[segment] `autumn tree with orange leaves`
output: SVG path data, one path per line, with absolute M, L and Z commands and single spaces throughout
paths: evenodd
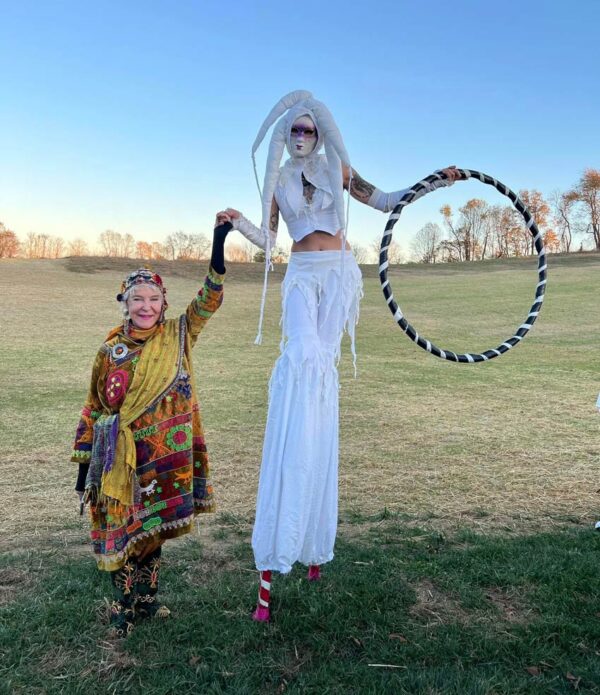
M 16 234 L 11 230 L 7 229 L 4 224 L 0 222 L 0 258 L 13 258 L 18 255 L 20 248 L 20 244 Z
M 519 191 L 519 197 L 528 209 L 538 228 L 543 234 L 547 227 L 551 210 L 549 205 L 540 192 L 534 189 L 532 190 L 523 189 Z M 536 251 L 533 236 L 527 227 L 523 225 L 522 229 L 523 233 L 523 249 L 529 249 L 522 255 L 533 255 Z

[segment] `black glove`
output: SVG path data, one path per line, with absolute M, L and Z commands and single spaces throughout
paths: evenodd
M 233 227 L 230 222 L 226 222 L 214 228 L 212 250 L 210 263 L 212 267 L 218 274 L 225 274 L 224 255 L 224 245 L 226 236 Z

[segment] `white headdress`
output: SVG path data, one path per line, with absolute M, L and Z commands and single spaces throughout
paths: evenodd
M 346 216 L 344 210 L 343 181 L 342 164 L 349 167 L 351 177 L 352 171 L 348 154 L 345 148 L 341 134 L 328 108 L 321 102 L 313 98 L 312 93 L 304 90 L 297 90 L 287 94 L 274 106 L 261 126 L 252 147 L 252 158 L 255 177 L 262 203 L 262 215 L 261 228 L 265 234 L 266 242 L 265 272 L 259 322 L 258 334 L 254 343 L 260 344 L 262 340 L 262 325 L 266 296 L 268 270 L 270 263 L 270 241 L 269 226 L 273 197 L 280 173 L 280 164 L 285 146 L 289 148 L 291 128 L 294 122 L 303 115 L 308 115 L 313 121 L 317 130 L 318 139 L 313 151 L 306 159 L 317 156 L 319 149 L 323 146 L 325 150 L 326 170 L 339 222 L 343 230 L 343 248 L 345 248 L 346 226 Z M 268 131 L 276 122 L 269 146 L 263 188 L 261 192 L 257 171 L 255 154 Z M 342 255 L 342 277 L 343 275 L 343 253 Z
M 310 92 L 303 90 L 296 90 L 286 95 L 274 106 L 260 128 L 252 147 L 252 157 L 257 184 L 262 201 L 262 229 L 268 230 L 272 201 L 279 174 L 279 168 L 284 149 L 289 140 L 292 125 L 300 116 L 307 115 L 314 121 L 318 134 L 318 140 L 313 152 L 314 156 L 324 146 L 327 165 L 327 172 L 334 199 L 336 212 L 341 226 L 345 228 L 342 163 L 350 168 L 350 161 L 341 134 L 329 109 L 321 102 L 313 98 Z M 277 121 L 270 142 L 262 192 L 259 185 L 256 167 L 255 154 L 269 129 Z

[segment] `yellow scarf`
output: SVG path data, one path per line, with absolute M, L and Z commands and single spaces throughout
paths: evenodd
M 185 316 L 178 320 L 169 320 L 147 340 L 144 346 L 131 384 L 119 412 L 119 429 L 114 463 L 109 471 L 102 473 L 101 494 L 106 498 L 111 498 L 123 505 L 130 506 L 134 501 L 133 481 L 137 463 L 135 441 L 130 425 L 146 411 L 149 406 L 160 398 L 172 385 L 177 376 L 180 367 L 185 327 Z

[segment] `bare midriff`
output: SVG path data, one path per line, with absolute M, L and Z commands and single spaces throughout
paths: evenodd
M 317 230 L 307 235 L 299 241 L 294 241 L 291 249 L 292 253 L 297 252 L 327 251 L 332 250 L 340 250 L 342 247 L 342 230 L 340 230 L 334 235 L 327 232 Z M 346 241 L 346 250 L 350 250 L 350 245 Z

